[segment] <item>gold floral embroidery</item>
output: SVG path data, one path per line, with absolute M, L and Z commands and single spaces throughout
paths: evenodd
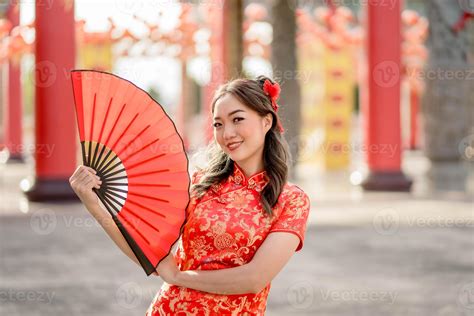
M 238 175 L 234 176 L 232 176 L 231 180 L 232 180 L 237 184 L 241 184 L 242 182 L 242 176 Z
M 256 252 L 271 231 L 285 231 L 294 233 L 303 239 L 309 210 L 309 200 L 304 192 L 292 183 L 286 183 L 274 209 L 275 217 L 269 217 L 264 211 L 260 199 L 260 193 L 268 182 L 265 170 L 247 178 L 236 163 L 234 170 L 227 181 L 211 186 L 211 190 L 199 200 L 192 196 L 187 211 L 189 215 L 183 231 L 175 257 L 180 270 L 214 270 L 238 266 L 250 262 Z M 147 312 L 149 316 L 182 314 L 189 315 L 264 315 L 270 284 L 259 293 L 255 294 L 251 293 L 242 295 L 220 295 L 164 283 Z M 192 178 L 193 182 L 198 181 L 203 174 L 195 173 Z
M 214 242 L 215 247 L 220 250 L 223 249 L 225 249 L 231 247 L 234 242 L 234 240 L 230 234 L 226 233 L 222 234 L 221 234 L 215 237 Z

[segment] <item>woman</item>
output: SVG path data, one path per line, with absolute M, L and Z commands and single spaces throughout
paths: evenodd
M 210 161 L 208 166 L 192 175 L 191 199 L 186 212 L 186 221 L 174 255 L 172 251 L 157 267 L 155 275 L 159 275 L 164 282 L 145 315 L 176 315 L 180 312 L 184 315 L 264 315 L 271 281 L 289 260 L 294 252 L 302 248 L 310 204 L 307 194 L 295 184 L 287 182 L 289 155 L 286 142 L 282 136 L 283 129 L 279 120 L 277 99 L 280 91 L 280 86 L 264 76 L 254 79 L 236 79 L 222 86 L 217 92 L 212 103 L 214 141 L 210 146 Z M 111 221 L 100 207 L 92 188 L 101 184 L 91 168 L 80 166 L 71 178 L 71 184 L 88 209 L 122 250 L 138 264 L 137 259 L 114 224 L 104 225 Z

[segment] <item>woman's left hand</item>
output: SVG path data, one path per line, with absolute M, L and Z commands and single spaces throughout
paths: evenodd
M 163 280 L 169 284 L 174 284 L 176 279 L 177 275 L 180 271 L 175 260 L 172 252 L 170 252 L 167 257 L 166 257 L 161 261 L 156 269 L 156 271 Z

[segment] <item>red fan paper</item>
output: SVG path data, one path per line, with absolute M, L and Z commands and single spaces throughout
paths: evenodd
M 84 165 L 91 166 L 102 180 L 101 188 L 95 191 L 102 203 L 111 215 L 126 240 L 141 264 L 147 275 L 153 273 L 161 260 L 168 255 L 171 247 L 179 237 L 185 218 L 185 210 L 189 202 L 189 188 L 188 161 L 182 141 L 173 122 L 161 106 L 144 91 L 128 81 L 115 75 L 103 72 L 86 70 L 74 70 L 72 74 L 73 89 Z

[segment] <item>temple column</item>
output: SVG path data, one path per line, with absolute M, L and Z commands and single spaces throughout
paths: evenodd
M 367 2 L 367 34 L 366 51 L 367 59 L 366 88 L 366 100 L 363 111 L 365 135 L 366 155 L 369 172 L 361 185 L 366 190 L 391 191 L 410 191 L 412 181 L 405 176 L 401 170 L 401 156 L 402 152 L 401 129 L 400 97 L 401 61 L 401 1 L 397 0 L 389 5 L 381 5 L 377 2 L 371 1 Z
M 36 1 L 36 12 L 35 27 L 36 31 L 35 52 L 36 57 L 35 72 L 35 134 L 36 138 L 35 161 L 35 169 L 36 173 L 34 182 L 22 186 L 29 200 L 34 201 L 59 200 L 76 198 L 68 180 L 74 171 L 76 164 L 77 131 L 73 100 L 70 72 L 75 67 L 75 39 L 74 0 L 58 0 L 51 3 L 49 8 L 40 2 Z

